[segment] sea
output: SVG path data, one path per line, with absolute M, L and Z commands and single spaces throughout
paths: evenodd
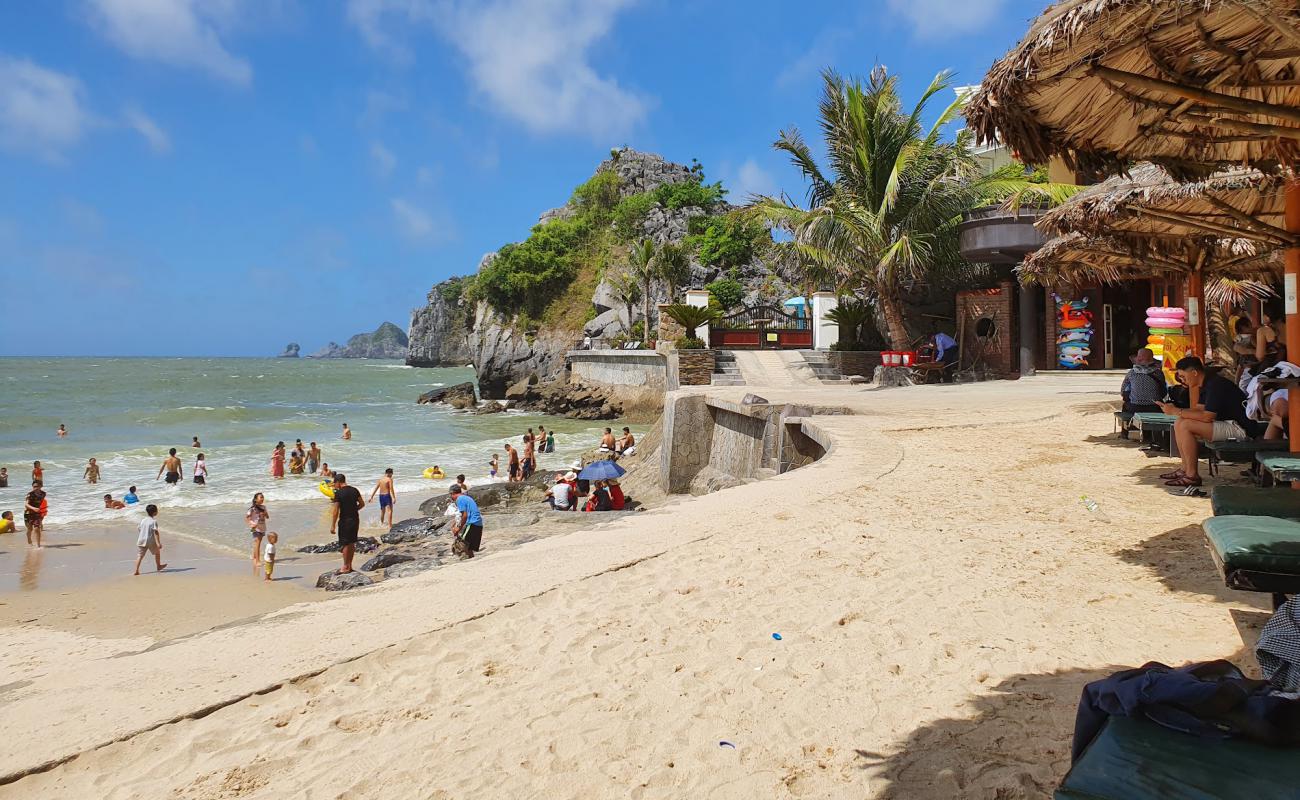
M 0 490 L 0 510 L 13 510 L 20 520 L 34 460 L 41 460 L 49 503 L 48 528 L 127 517 L 130 512 L 105 509 L 102 496 L 108 492 L 118 499 L 134 484 L 142 503 L 154 502 L 169 508 L 245 507 L 255 492 L 263 492 L 269 502 L 322 500 L 316 476 L 289 476 L 277 481 L 270 477 L 270 458 L 276 442 L 317 442 L 329 467 L 342 472 L 367 495 L 384 468 L 393 468 L 399 494 L 443 489 L 460 472 L 473 484 L 489 482 L 489 460 L 495 452 L 506 462 L 503 444 L 507 439 L 518 447 L 524 431 L 542 425 L 556 433 L 556 452 L 541 459 L 543 469 L 568 464 L 596 445 L 605 425 L 513 411 L 485 416 L 456 411 L 441 405 L 417 405 L 416 398 L 426 390 L 474 380 L 472 368 L 413 368 L 396 361 L 223 358 L 0 358 L 0 465 L 9 468 L 9 488 Z M 178 486 L 155 479 L 169 448 L 175 447 L 183 462 L 186 476 Z M 207 486 L 191 482 L 194 460 L 201 451 L 208 465 Z M 90 457 L 98 459 L 102 479 L 94 486 L 82 478 Z M 437 464 L 449 478 L 424 479 L 423 470 Z M 350 442 L 340 439 L 344 422 L 354 431 Z M 69 431 L 63 439 L 55 434 L 60 423 Z M 197 436 L 202 448 L 190 446 Z

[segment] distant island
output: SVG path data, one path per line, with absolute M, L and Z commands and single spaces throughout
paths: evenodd
M 407 355 L 408 337 L 404 331 L 391 322 L 384 322 L 373 332 L 353 335 L 343 347 L 334 342 L 305 357 L 321 359 L 350 358 L 394 359 L 405 359 Z M 286 358 L 295 358 L 300 356 L 300 346 L 296 343 L 290 343 L 279 357 Z

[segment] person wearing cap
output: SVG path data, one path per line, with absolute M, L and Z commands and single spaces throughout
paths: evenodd
M 1132 365 L 1121 385 L 1122 408 L 1125 413 L 1160 412 L 1158 404 L 1166 398 L 1167 387 L 1161 363 L 1155 360 L 1153 351 L 1149 348 L 1141 348 L 1131 357 Z M 1122 438 L 1127 438 L 1127 434 L 1131 428 L 1131 423 L 1126 423 L 1125 429 L 1121 433 Z
M 483 526 L 483 518 L 477 504 L 469 494 L 463 492 L 459 484 L 453 484 L 448 492 L 456 510 L 456 515 L 452 530 L 453 538 L 453 553 L 464 558 L 471 558 L 480 549 Z
M 564 475 L 556 473 L 554 486 L 546 492 L 547 503 L 553 510 L 566 511 L 570 509 L 573 497 L 574 487 L 567 482 Z

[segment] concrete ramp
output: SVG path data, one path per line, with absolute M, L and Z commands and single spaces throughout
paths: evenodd
M 733 354 L 746 385 L 752 387 L 795 388 L 811 382 L 797 377 L 791 369 L 791 356 L 799 358 L 797 351 L 778 351 L 774 350 L 762 351 L 736 350 Z

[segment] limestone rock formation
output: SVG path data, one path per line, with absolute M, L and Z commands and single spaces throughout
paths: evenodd
M 407 561 L 394 565 L 385 569 L 384 575 L 386 579 L 404 578 L 443 566 L 442 560 L 436 557 L 427 557 Z
M 448 525 L 450 518 L 445 516 L 437 517 L 420 517 L 403 520 L 393 525 L 390 531 L 380 536 L 380 540 L 386 544 L 404 544 L 435 536 Z
M 277 357 L 280 358 L 298 358 L 300 355 L 300 345 L 295 342 L 291 342 L 286 346 L 284 351 Z
M 358 334 L 350 338 L 344 347 L 332 342 L 309 357 L 313 358 L 354 358 L 403 359 L 407 357 L 408 335 L 391 322 L 384 322 L 374 332 Z
M 362 571 L 369 572 L 384 568 L 401 563 L 414 560 L 413 556 L 393 550 L 386 550 L 376 555 L 365 562 L 360 568 Z
M 474 384 L 469 382 L 463 382 L 452 386 L 435 389 L 420 395 L 417 400 L 418 404 L 444 403 L 461 409 L 474 407 L 477 403 Z

